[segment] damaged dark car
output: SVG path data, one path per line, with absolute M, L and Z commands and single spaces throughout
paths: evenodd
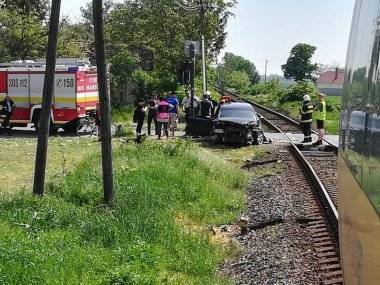
M 258 144 L 262 144 L 264 140 L 264 136 L 261 127 L 261 122 L 253 107 L 247 103 L 241 103 L 234 102 L 230 103 L 226 103 L 218 107 L 213 118 L 195 117 L 189 120 L 186 133 L 191 134 L 211 136 L 220 142 L 227 143 Z
M 212 134 L 216 136 L 218 140 L 225 143 L 229 143 L 262 144 L 264 138 L 261 126 L 261 122 L 253 107 L 249 104 L 245 103 L 228 103 L 221 106 L 218 110 L 215 118 L 213 122 L 214 127 Z

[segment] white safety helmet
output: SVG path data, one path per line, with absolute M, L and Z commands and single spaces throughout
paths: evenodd
M 210 96 L 211 94 L 212 93 L 208 90 L 207 90 L 205 95 Z
M 310 101 L 311 100 L 309 95 L 304 95 L 303 97 L 303 101 Z

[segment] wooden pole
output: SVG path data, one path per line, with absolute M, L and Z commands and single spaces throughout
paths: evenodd
M 34 179 L 33 194 L 42 196 L 44 192 L 45 175 L 47 155 L 48 141 L 51 117 L 51 110 L 54 82 L 54 78 L 56 59 L 56 51 L 58 32 L 61 0 L 53 0 L 52 2 L 49 29 L 48 47 L 47 47 L 45 75 L 43 91 L 42 108 L 40 115 L 40 121 L 36 154 Z
M 103 179 L 104 199 L 104 203 L 110 207 L 112 206 L 114 194 L 113 189 L 112 147 L 111 140 L 111 126 L 110 103 L 110 99 L 107 84 L 107 75 L 105 59 L 104 37 L 103 30 L 103 11 L 102 0 L 93 0 L 93 14 L 94 28 L 96 52 L 96 56 L 98 80 L 98 85 L 100 105 L 101 129 L 101 138 L 102 160 Z

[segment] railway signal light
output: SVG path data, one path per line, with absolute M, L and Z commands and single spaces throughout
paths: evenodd
M 190 62 L 181 62 L 178 67 L 177 74 L 177 80 L 179 84 L 184 85 L 186 86 L 190 84 L 190 75 L 192 67 L 192 63 Z

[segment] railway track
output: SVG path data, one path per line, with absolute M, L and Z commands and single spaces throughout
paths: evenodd
M 289 142 L 289 151 L 306 178 L 311 190 L 309 199 L 314 199 L 316 203 L 308 209 L 308 215 L 303 217 L 306 226 L 310 231 L 319 263 L 320 272 L 325 277 L 322 284 L 343 284 L 343 274 L 340 262 L 340 256 L 338 226 L 337 195 L 337 155 L 338 147 L 328 140 L 324 140 L 325 145 L 320 148 L 311 148 L 295 145 L 286 133 L 300 133 L 300 123 L 278 112 L 229 92 L 216 89 L 222 94 L 231 96 L 240 101 L 244 101 L 254 106 L 257 112 L 261 117 L 263 124 L 275 131 L 283 134 Z
M 325 145 L 321 148 L 314 148 L 299 146 L 301 151 L 321 181 L 325 189 L 335 208 L 337 208 L 337 160 L 338 146 L 326 139 L 324 139 Z M 262 121 L 268 128 L 283 134 L 290 142 L 291 140 L 287 134 L 292 133 L 301 133 L 300 123 L 295 120 L 276 111 L 251 101 L 233 93 L 215 88 L 219 92 L 234 97 L 240 101 L 243 101 L 254 106 L 257 113 L 259 114 Z M 314 129 L 313 133 L 317 133 Z M 294 146 L 297 146 L 293 143 Z

